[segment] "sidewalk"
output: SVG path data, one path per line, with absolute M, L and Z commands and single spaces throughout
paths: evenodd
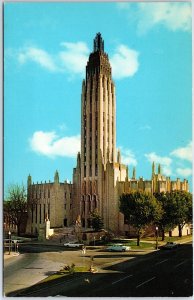
M 20 255 L 20 253 L 10 252 L 10 254 L 7 252 L 5 252 L 4 255 L 4 260 L 7 260 L 13 257 L 16 257 Z

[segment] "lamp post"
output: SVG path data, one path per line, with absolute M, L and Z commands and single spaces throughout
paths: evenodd
M 158 249 L 158 227 L 156 225 L 156 249 Z
M 10 254 L 11 250 L 10 252 L 11 244 L 11 232 L 10 231 L 8 232 L 9 236 L 9 256 Z
M 93 239 L 94 239 L 94 247 L 95 245 L 95 235 Z

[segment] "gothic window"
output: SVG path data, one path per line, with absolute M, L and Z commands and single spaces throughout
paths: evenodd
M 66 202 L 64 205 L 64 209 L 66 210 Z
M 85 201 L 83 199 L 82 205 L 82 209 L 84 214 L 85 214 Z
M 41 203 L 40 205 L 40 225 L 41 223 Z
M 84 177 L 86 177 L 86 166 L 84 166 Z
M 36 225 L 37 223 L 37 203 L 35 208 L 35 212 L 36 220 L 35 218 L 36 221 Z
M 88 210 L 90 213 L 91 209 L 91 201 L 89 199 L 88 204 Z
M 33 217 L 34 209 L 34 205 L 31 206 L 32 216 L 32 222 L 33 224 L 34 215 Z
M 44 221 L 46 217 L 46 204 L 44 204 Z
M 95 176 L 99 175 L 98 174 L 98 167 L 96 163 L 95 168 Z
M 93 206 L 95 210 L 97 207 L 96 196 L 95 194 L 93 197 Z

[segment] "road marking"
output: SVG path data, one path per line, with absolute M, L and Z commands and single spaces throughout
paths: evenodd
M 156 277 L 155 276 L 142 283 L 135 287 L 138 288 L 143 285 L 155 279 Z
M 176 267 L 173 268 L 176 268 L 181 265 L 185 263 L 187 261 L 185 260 L 180 263 L 174 266 Z
M 118 280 L 114 282 L 111 283 L 114 284 L 115 284 L 121 281 L 126 279 L 127 278 L 132 277 L 134 275 L 131 275 L 127 276 Z
M 167 259 L 164 260 L 159 262 L 154 265 L 158 265 L 163 263 L 169 260 Z

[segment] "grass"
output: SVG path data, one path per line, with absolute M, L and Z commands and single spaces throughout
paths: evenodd
M 71 273 L 67 270 L 61 270 L 49 276 L 41 281 L 41 283 L 42 283 L 54 280 L 61 278 L 70 274 Z M 88 271 L 88 266 L 75 266 L 74 269 L 74 273 L 88 272 L 89 270 Z
M 130 246 L 131 248 L 136 250 L 139 249 L 155 249 L 156 239 L 156 237 L 147 237 L 145 238 L 141 238 L 140 242 L 140 246 L 137 246 L 137 239 L 115 239 L 108 243 L 107 242 L 107 246 L 110 246 L 114 244 L 121 243 L 126 246 Z M 189 238 L 192 238 L 191 234 L 190 236 L 177 237 L 170 237 L 166 236 L 164 241 L 163 242 L 164 243 L 172 241 L 176 241 L 178 242 L 186 240 Z M 162 237 L 158 237 L 158 243 L 162 242 Z
M 172 237 L 166 236 L 164 242 L 175 241 L 183 241 L 189 239 L 187 238 L 192 238 L 192 235 L 188 235 L 190 236 L 186 236 L 178 237 L 176 236 Z M 157 239 L 154 237 L 146 237 L 141 239 L 145 240 L 143 241 L 154 241 Z M 158 237 L 158 240 L 159 242 L 162 241 L 162 237 Z
M 190 234 L 189 236 L 177 237 L 165 237 L 165 241 L 167 242 L 172 241 L 183 241 L 189 239 L 187 238 L 191 238 L 192 240 L 192 236 Z

